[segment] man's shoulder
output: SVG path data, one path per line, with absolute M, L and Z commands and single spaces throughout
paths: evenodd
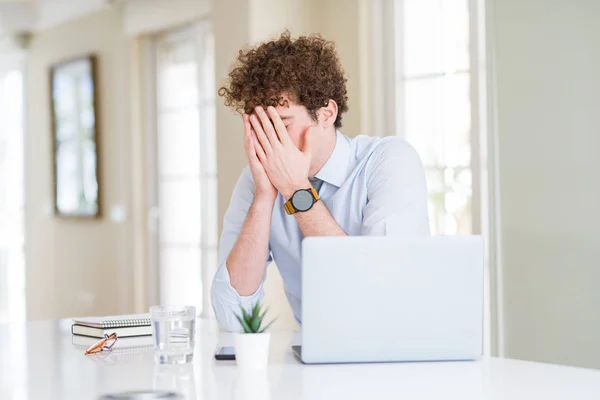
M 360 135 L 352 139 L 356 152 L 355 152 L 357 159 L 371 162 L 377 160 L 381 160 L 388 157 L 401 158 L 413 156 L 416 152 L 412 145 L 402 138 L 396 136 L 376 137 L 364 135 Z

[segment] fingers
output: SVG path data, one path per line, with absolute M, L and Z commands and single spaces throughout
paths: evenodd
M 273 125 L 273 124 L 269 118 L 269 116 L 262 107 L 259 106 L 255 108 L 256 114 L 260 120 L 263 130 L 270 143 L 273 148 L 277 147 L 281 143 Z
M 255 114 L 250 116 L 250 121 L 253 129 L 257 137 L 259 142 L 267 155 L 272 154 L 272 146 L 263 129 L 261 122 Z
M 270 106 L 266 109 L 272 121 L 279 139 L 282 144 L 285 145 L 291 143 L 287 130 L 280 116 L 275 107 Z
M 255 152 L 258 158 L 261 162 L 261 163 L 265 163 L 267 161 L 267 157 L 265 152 L 258 139 L 254 130 L 252 130 L 251 134 L 251 138 Z
M 259 142 L 255 132 L 251 125 L 249 116 L 246 114 L 243 115 L 244 131 L 244 148 L 250 162 L 259 161 L 263 162 L 266 161 L 266 155 L 264 150 Z

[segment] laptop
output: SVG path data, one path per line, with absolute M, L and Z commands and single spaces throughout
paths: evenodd
M 479 236 L 440 236 L 414 238 L 392 237 L 308 237 L 302 243 L 302 346 L 293 346 L 296 357 L 306 364 L 380 362 L 473 360 L 481 358 L 483 331 L 483 239 Z

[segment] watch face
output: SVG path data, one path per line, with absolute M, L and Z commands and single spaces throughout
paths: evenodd
M 301 211 L 306 211 L 310 209 L 314 203 L 314 199 L 311 193 L 307 190 L 301 190 L 296 192 L 293 196 L 291 200 L 293 205 L 296 210 Z

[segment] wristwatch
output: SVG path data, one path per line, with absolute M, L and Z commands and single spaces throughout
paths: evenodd
M 313 188 L 308 189 L 301 189 L 296 191 L 291 198 L 291 199 L 284 204 L 284 208 L 288 216 L 298 212 L 304 212 L 310 210 L 315 203 L 320 199 L 318 192 Z

